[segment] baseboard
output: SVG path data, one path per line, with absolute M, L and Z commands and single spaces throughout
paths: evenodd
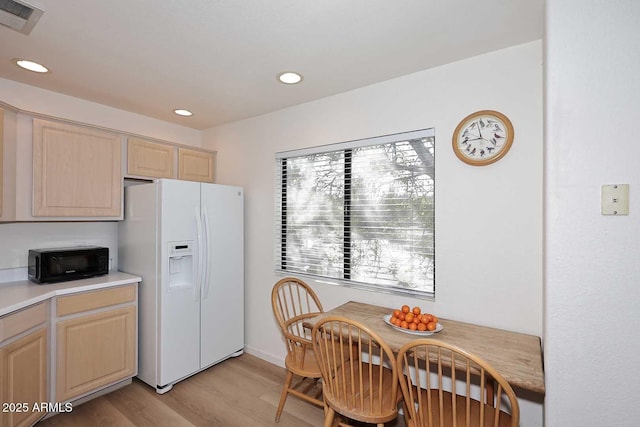
M 284 368 L 285 366 L 284 361 L 284 357 L 280 356 L 272 355 L 274 354 L 267 353 L 254 347 L 245 344 L 245 352 L 264 360 L 273 364 Z

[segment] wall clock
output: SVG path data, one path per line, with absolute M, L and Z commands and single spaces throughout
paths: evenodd
M 502 113 L 490 110 L 482 110 L 469 115 L 460 122 L 453 133 L 452 143 L 454 152 L 459 159 L 468 164 L 475 166 L 483 166 L 496 162 L 506 155 L 511 147 L 514 136 L 514 131 L 511 121 Z

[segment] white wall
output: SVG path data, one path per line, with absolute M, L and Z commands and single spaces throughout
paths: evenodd
M 112 269 L 117 270 L 117 222 L 83 222 L 81 223 L 12 223 L 0 224 L 0 284 L 4 281 L 2 277 L 2 269 L 8 269 L 23 268 L 27 266 L 29 249 L 42 248 L 93 245 L 109 247 Z M 19 272 L 22 277 L 18 277 L 12 280 L 26 280 L 26 269 Z
M 436 300 L 430 301 L 312 283 L 327 310 L 352 299 L 395 308 L 407 302 L 444 317 L 538 335 L 542 333 L 542 164 L 543 158 L 542 85 L 542 41 L 536 41 L 436 68 L 254 118 L 225 125 L 205 131 L 204 145 L 218 150 L 218 182 L 243 186 L 245 190 L 245 238 L 246 343 L 249 351 L 275 363 L 283 364 L 285 349 L 271 310 L 269 291 L 279 277 L 274 274 L 274 152 L 431 127 L 436 129 Z M 451 135 L 458 122 L 469 113 L 482 109 L 496 109 L 511 117 L 515 130 L 515 140 L 511 150 L 503 160 L 486 167 L 470 167 L 456 159 L 451 147 Z M 524 401 L 522 426 L 542 425 L 542 406 Z M 283 91 L 297 89 L 283 86 Z
M 550 427 L 583 426 L 636 426 L 640 417 L 637 390 L 640 374 L 638 360 L 640 337 L 636 330 L 640 320 L 640 264 L 637 259 L 640 252 L 640 145 L 637 132 L 640 119 L 640 3 L 636 0 L 601 1 L 597 0 L 546 0 L 545 91 L 545 135 L 546 143 L 545 166 L 546 189 L 545 194 L 545 303 L 544 322 L 546 383 L 545 426 Z M 630 183 L 630 214 L 626 216 L 603 216 L 600 212 L 600 192 L 601 184 Z
M 202 142 L 202 132 L 192 129 L 87 101 L 0 78 L 0 101 L 25 111 L 34 112 L 55 117 L 178 143 L 201 146 Z M 113 267 L 117 268 L 117 222 L 89 223 L 30 223 L 0 224 L 0 270 L 26 267 L 28 249 L 83 244 L 95 244 L 109 247 L 113 260 Z M 20 270 L 21 279 L 26 279 L 26 271 Z M 12 275 L 4 275 L 0 272 L 0 283 L 3 277 L 16 277 Z

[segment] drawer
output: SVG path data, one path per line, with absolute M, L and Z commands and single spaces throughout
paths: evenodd
M 136 289 L 136 285 L 127 285 L 95 291 L 85 292 L 80 294 L 61 297 L 57 297 L 56 310 L 56 315 L 59 317 L 87 311 L 116 305 L 135 301 Z
M 4 341 L 42 323 L 46 322 L 47 316 L 47 302 L 43 302 L 38 304 L 37 304 L 0 318 L 0 342 Z

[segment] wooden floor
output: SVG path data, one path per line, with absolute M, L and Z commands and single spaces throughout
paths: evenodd
M 211 426 L 231 427 L 238 426 L 267 426 L 290 427 L 323 426 L 323 410 L 289 395 L 279 423 L 274 422 L 275 414 L 286 373 L 285 369 L 248 354 L 239 357 L 229 359 L 175 385 L 172 390 L 163 395 L 157 394 L 153 388 L 136 379 L 129 385 L 113 392 L 73 407 L 72 412 L 59 414 L 38 423 L 37 427 L 75 426 L 79 427 L 92 426 L 111 427 L 146 426 L 154 427 Z M 386 424 L 390 427 L 405 427 L 401 416 L 395 422 Z

